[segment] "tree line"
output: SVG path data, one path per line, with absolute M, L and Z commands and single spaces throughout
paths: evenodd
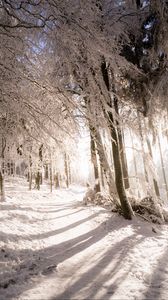
M 167 105 L 166 101 L 167 93 L 167 23 L 168 5 L 166 1 L 146 1 L 140 0 L 114 1 L 80 1 L 36 0 L 18 1 L 0 0 L 0 33 L 1 37 L 0 54 L 0 94 L 1 112 L 0 119 L 1 143 L 1 167 L 0 176 L 1 194 L 3 194 L 3 164 L 15 149 L 20 149 L 21 145 L 29 167 L 29 184 L 31 180 L 31 172 L 33 164 L 33 156 L 37 158 L 40 166 L 40 146 L 44 145 L 49 158 L 54 153 L 67 153 L 66 144 L 73 140 L 83 124 L 87 127 L 90 137 L 90 147 L 95 179 L 95 191 L 99 193 L 104 184 L 125 218 L 131 219 L 134 213 L 126 191 L 130 187 L 124 140 L 125 129 L 129 127 L 132 137 L 132 148 L 134 148 L 134 133 L 138 134 L 141 145 L 142 159 L 147 195 L 160 197 L 159 186 L 157 178 L 153 172 L 149 176 L 145 151 L 146 146 L 151 161 L 154 161 L 151 142 L 149 136 L 158 141 L 161 158 L 164 182 L 168 194 L 167 183 L 159 132 L 160 120 L 166 127 L 167 117 Z M 135 157 L 133 157 L 134 170 L 137 174 L 137 166 Z M 104 141 L 105 137 L 109 141 L 108 145 L 110 149 L 106 149 Z M 40 174 L 37 175 L 37 186 L 39 186 Z M 112 153 L 110 161 L 108 153 Z M 164 130 L 165 136 L 168 131 Z M 66 169 L 66 159 L 64 156 Z

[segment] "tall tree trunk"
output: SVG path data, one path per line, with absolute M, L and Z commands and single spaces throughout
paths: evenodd
M 145 159 L 144 141 L 142 129 L 142 127 L 140 114 L 137 110 L 138 123 L 139 129 L 140 138 L 141 146 L 142 154 L 143 164 L 144 170 L 145 180 L 147 187 L 147 194 L 150 195 L 149 188 L 149 181 L 147 169 Z
M 122 172 L 122 168 L 120 156 L 120 151 L 119 144 L 116 127 L 115 127 L 113 119 L 112 113 L 109 113 L 110 121 L 110 128 L 112 140 L 112 149 L 114 165 L 115 177 L 115 179 L 117 190 L 121 204 L 122 209 L 124 217 L 127 219 L 132 219 L 133 213 L 133 211 L 130 204 L 128 199 L 126 195 L 124 184 L 123 176 Z
M 1 202 L 5 201 L 5 186 L 4 182 L 5 170 L 5 154 L 6 144 L 6 140 L 3 136 L 2 139 L 2 148 L 1 152 L 0 167 L 0 201 L 3 201 Z M 3 171 L 4 168 L 4 173 Z
M 38 190 L 40 190 L 40 187 L 41 175 L 40 171 L 37 171 L 35 178 L 35 188 Z
M 91 160 L 93 164 L 94 171 L 94 175 L 95 181 L 94 189 L 96 193 L 99 192 L 100 192 L 100 183 L 99 174 L 98 159 L 96 151 L 96 141 L 94 137 L 94 130 L 91 125 L 89 126 L 90 130 L 90 137 L 91 153 Z
M 117 206 L 119 206 L 118 197 L 118 195 L 115 182 L 113 178 L 113 175 L 107 159 L 103 144 L 101 136 L 99 130 L 94 128 L 94 136 L 96 141 L 98 154 L 99 154 L 100 163 L 103 169 L 107 184 L 108 185 L 110 194 Z
M 50 183 L 50 192 L 52 192 L 53 188 L 53 176 L 52 163 L 52 155 L 50 152 L 50 160 L 49 169 Z
M 49 170 L 48 163 L 46 163 L 44 169 L 44 175 L 45 179 L 49 179 L 49 173 L 48 175 L 49 171 L 48 168 Z
M 168 144 L 168 112 L 167 112 L 164 118 L 164 126 L 166 129 L 167 130 L 164 129 L 167 141 Z
M 124 141 L 124 133 L 118 121 L 116 119 L 116 123 L 118 135 L 119 147 L 121 162 L 122 166 L 122 170 L 124 182 L 125 189 L 128 189 L 130 187 L 129 182 L 128 168 L 127 163 L 125 150 Z M 115 95 L 114 98 L 114 105 L 115 111 L 117 115 L 118 116 L 119 116 L 118 101 L 117 97 Z
M 32 159 L 30 154 L 29 157 L 29 169 L 28 173 L 29 183 L 29 190 L 33 189 L 32 188 Z
M 135 0 L 137 9 L 140 9 L 141 5 L 141 0 Z
M 70 157 L 68 154 L 68 168 L 69 180 L 69 184 L 73 183 L 72 182 L 72 178 L 71 169 L 71 164 Z
M 94 189 L 97 194 L 98 191 L 99 193 L 101 189 L 100 186 L 100 182 L 99 167 L 98 158 L 99 152 L 95 133 L 97 133 L 93 125 L 92 127 L 92 121 L 91 116 L 89 122 L 90 141 L 90 142 L 91 160 L 93 165 L 94 173 L 95 184 L 94 185 Z M 90 100 L 86 97 L 84 97 L 85 102 L 88 112 L 89 117 L 91 114 L 91 111 Z M 86 84 L 87 86 L 87 83 Z
M 42 169 L 43 153 L 42 154 L 43 147 L 43 143 L 39 148 L 38 156 L 39 154 L 38 168 L 35 178 L 35 188 L 39 190 L 40 190 L 40 186 L 42 183 Z
M 132 146 L 133 160 L 135 175 L 137 185 L 138 195 L 139 199 L 141 196 L 140 191 L 140 187 L 138 175 L 138 171 L 136 159 L 135 154 L 135 148 L 134 141 L 131 129 L 130 128 L 130 132 L 129 130 L 130 134 L 131 142 Z
M 60 186 L 59 174 L 60 173 L 56 172 L 54 178 L 55 187 L 56 189 L 61 187 Z
M 1 170 L 0 171 L 0 200 L 1 202 L 5 201 L 5 194 L 4 181 L 4 177 Z
M 168 199 L 168 186 L 166 177 L 165 166 L 164 164 L 162 150 L 161 146 L 160 137 L 158 133 L 158 142 L 160 157 L 162 171 L 164 183 L 166 193 L 167 201 Z
M 69 179 L 68 164 L 68 158 L 66 152 L 64 155 L 64 166 L 65 170 L 66 182 L 66 186 L 68 189 L 69 185 Z
M 131 206 L 127 197 L 125 189 L 124 184 L 120 154 L 120 148 L 118 136 L 118 126 L 116 126 L 116 121 L 115 123 L 114 118 L 112 110 L 113 105 L 112 100 L 110 93 L 111 88 L 113 93 L 113 88 L 110 87 L 110 79 L 112 80 L 109 75 L 109 71 L 107 68 L 106 63 L 104 60 L 101 65 L 101 69 L 103 80 L 105 84 L 107 90 L 107 94 L 105 95 L 109 98 L 107 98 L 107 103 L 111 109 L 109 109 L 108 114 L 107 116 L 111 135 L 112 141 L 112 149 L 114 165 L 115 177 L 116 186 L 120 201 L 123 214 L 126 219 L 131 219 L 134 214 Z M 117 113 L 116 106 L 114 104 L 114 108 L 117 115 Z M 114 81 L 113 84 L 114 86 Z
M 100 169 L 101 181 L 101 185 L 103 189 L 105 187 L 104 176 L 102 165 L 100 163 Z
M 42 143 L 39 149 L 39 172 L 40 180 L 40 184 L 42 184 L 43 180 L 42 171 L 43 157 L 43 145 Z

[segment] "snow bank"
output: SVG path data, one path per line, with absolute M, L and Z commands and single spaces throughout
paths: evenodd
M 159 224 L 163 224 L 164 222 L 168 222 L 168 214 L 167 210 L 163 207 L 163 204 L 160 199 L 155 199 L 152 197 L 146 197 L 142 199 L 137 199 L 132 197 L 128 197 L 128 198 L 135 213 L 142 217 L 146 221 L 155 223 Z M 106 208 L 112 210 L 110 211 L 122 213 L 120 210 L 118 211 L 112 198 L 107 193 L 103 192 L 96 193 L 93 189 L 89 187 L 83 199 L 84 204 L 86 205 L 91 204 L 95 205 L 99 205 Z

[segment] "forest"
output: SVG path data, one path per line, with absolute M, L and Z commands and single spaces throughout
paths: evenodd
M 168 43 L 168 0 L 4 0 L 0 0 L 0 225 L 0 299 L 40 300 L 45 299 L 111 299 L 116 300 L 139 299 L 168 299 L 168 267 L 166 261 L 168 233 L 168 103 L 168 67 L 167 63 Z

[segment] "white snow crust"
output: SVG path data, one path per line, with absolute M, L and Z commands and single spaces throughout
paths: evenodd
M 154 225 L 137 218 L 132 221 L 128 221 L 117 215 L 101 207 L 85 206 L 82 201 L 86 188 L 74 186 L 68 189 L 56 190 L 51 194 L 48 187 L 44 186 L 40 191 L 28 191 L 27 182 L 23 179 L 11 179 L 6 180 L 6 202 L 0 204 L 0 299 L 38 300 L 75 299 L 106 299 L 121 300 L 168 299 L 168 225 Z

